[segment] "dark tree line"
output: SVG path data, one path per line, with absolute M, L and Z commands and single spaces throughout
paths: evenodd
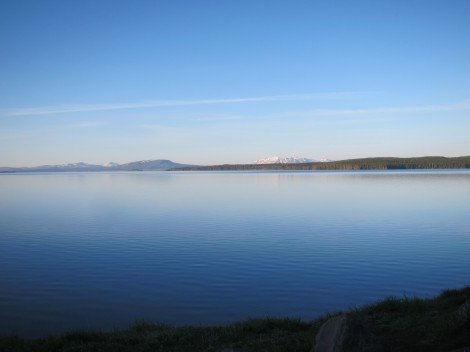
M 169 170 L 176 171 L 245 171 L 268 170 L 278 170 L 282 171 L 295 170 L 386 170 L 409 169 L 470 169 L 470 156 L 448 158 L 435 156 L 428 157 L 406 158 L 393 158 L 389 157 L 353 159 L 329 162 L 318 162 L 294 164 L 231 164 L 178 168 Z

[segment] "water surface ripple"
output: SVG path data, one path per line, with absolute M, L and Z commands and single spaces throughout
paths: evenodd
M 250 317 L 289 316 L 311 319 L 323 313 L 365 304 L 390 295 L 431 296 L 446 288 L 470 285 L 470 173 L 465 171 L 417 171 L 413 172 L 311 172 L 183 173 L 157 172 L 16 174 L 0 175 L 0 334 L 15 333 L 25 336 L 36 336 L 79 328 L 104 328 L 124 327 L 139 319 L 176 324 L 202 324 L 225 323 Z

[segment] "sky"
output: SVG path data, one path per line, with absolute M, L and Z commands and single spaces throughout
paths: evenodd
M 110 161 L 120 163 L 151 159 L 169 159 L 176 162 L 198 164 L 246 163 L 269 156 L 341 159 L 382 156 L 408 157 L 433 155 L 452 156 L 470 155 L 470 0 L 318 1 L 239 0 L 235 1 L 124 0 L 0 0 L 0 166 L 28 166 L 82 162 L 104 164 Z

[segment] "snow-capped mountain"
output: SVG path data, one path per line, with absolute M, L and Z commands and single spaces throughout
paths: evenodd
M 107 167 L 116 167 L 120 165 L 120 164 L 113 162 L 109 162 L 104 165 L 102 166 Z
M 82 162 L 81 162 L 76 163 L 61 164 L 55 165 L 46 165 L 34 167 L 29 168 L 35 171 L 44 171 L 42 170 L 52 171 L 59 170 L 57 171 L 68 170 L 72 171 L 75 170 L 93 170 L 102 168 L 102 166 L 100 165 L 86 163 Z
M 159 170 L 166 170 L 172 168 L 188 167 L 193 165 L 175 163 L 169 160 L 163 159 L 157 160 L 146 160 L 127 163 L 123 164 L 119 164 L 112 162 L 102 165 L 90 164 L 82 162 L 56 165 L 45 165 L 33 167 L 0 167 L 0 172 L 65 172 L 70 171 L 74 172 L 79 171 L 136 171 Z
M 317 160 L 305 158 L 291 157 L 286 157 L 272 156 L 265 158 L 259 159 L 253 162 L 255 164 L 276 164 L 297 163 L 304 163 L 313 162 L 317 161 Z
M 89 168 L 100 167 L 100 165 L 86 163 L 84 162 L 79 162 L 77 163 L 71 163 L 59 165 L 55 165 L 58 167 L 75 168 L 79 169 L 84 168 Z

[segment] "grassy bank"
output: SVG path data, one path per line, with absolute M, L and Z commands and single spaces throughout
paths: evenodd
M 143 322 L 138 322 L 127 329 L 108 332 L 92 331 L 76 331 L 44 338 L 31 340 L 10 336 L 0 337 L 0 351 L 151 351 L 302 351 L 310 351 L 319 327 L 329 316 L 325 316 L 311 322 L 307 322 L 296 319 L 256 319 L 225 326 L 199 327 L 174 327 Z M 457 290 L 448 290 L 431 299 L 409 298 L 389 298 L 374 304 L 352 309 L 366 321 L 385 347 L 385 351 L 451 351 L 470 346 L 470 286 Z

